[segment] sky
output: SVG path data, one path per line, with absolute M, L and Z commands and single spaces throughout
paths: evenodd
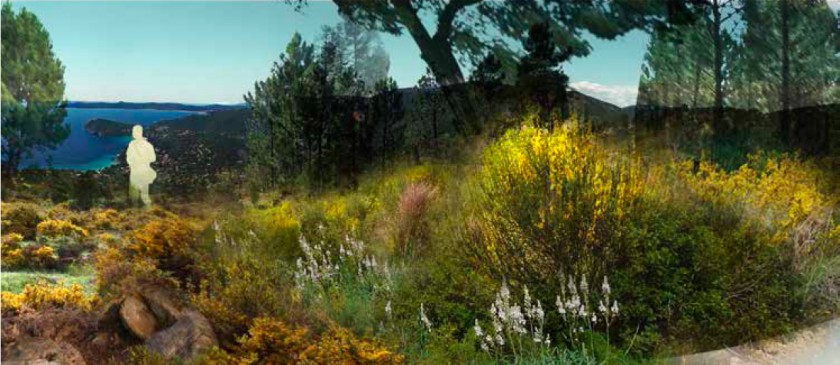
M 298 32 L 308 41 L 316 41 L 322 26 L 336 24 L 341 21 L 335 5 L 327 1 L 310 3 L 302 14 L 280 1 L 242 2 L 53 2 L 13 1 L 13 8 L 25 7 L 36 14 L 50 34 L 55 52 L 65 66 L 66 99 L 76 101 L 151 101 L 193 103 L 242 103 L 244 93 L 253 90 L 254 81 L 265 79 L 294 32 Z M 612 42 L 589 37 L 593 50 L 589 56 L 573 60 L 565 67 L 572 88 L 621 106 L 634 104 L 642 59 L 649 36 L 636 30 Z M 407 35 L 397 36 L 382 34 L 381 38 L 391 59 L 390 74 L 402 88 L 413 86 L 427 68 L 414 41 Z

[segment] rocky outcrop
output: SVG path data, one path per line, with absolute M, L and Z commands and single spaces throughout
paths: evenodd
M 132 334 L 139 338 L 144 340 L 149 338 L 156 330 L 158 326 L 158 322 L 153 312 L 147 306 L 141 297 L 134 295 L 129 295 L 123 301 L 120 307 L 120 316 L 124 325 L 130 330 Z
M 47 338 L 37 337 L 23 337 L 3 347 L 3 365 L 87 365 L 78 350 L 71 345 L 65 342 L 58 342 Z
M 137 289 L 134 294 L 127 295 L 119 305 L 119 314 L 120 320 L 133 336 L 145 342 L 145 346 L 152 352 L 159 354 L 167 360 L 192 358 L 205 350 L 218 345 L 218 341 L 210 323 L 203 315 L 194 310 L 181 308 L 176 297 L 164 288 L 151 286 L 147 286 Z
M 168 328 L 158 332 L 151 336 L 146 342 L 146 347 L 151 351 L 159 354 L 168 359 L 180 358 L 185 359 L 192 358 L 204 351 L 218 345 L 218 341 L 210 323 L 205 317 L 196 311 L 192 310 L 186 310 L 176 322 Z

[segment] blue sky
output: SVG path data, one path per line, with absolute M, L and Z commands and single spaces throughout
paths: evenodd
M 37 15 L 50 33 L 55 52 L 65 65 L 66 97 L 70 100 L 103 101 L 167 101 L 193 103 L 241 103 L 243 94 L 251 90 L 255 81 L 264 78 L 294 32 L 299 31 L 306 40 L 315 40 L 323 25 L 332 25 L 341 21 L 332 2 L 312 2 L 302 15 L 280 1 L 253 2 L 13 2 L 15 9 L 24 6 Z M 641 32 L 634 32 L 614 41 L 592 39 L 593 53 L 586 58 L 573 60 L 566 68 L 574 88 L 623 106 L 633 103 L 642 59 L 649 36 Z M 390 75 L 403 87 L 412 86 L 426 69 L 415 43 L 406 35 L 399 37 L 383 34 L 382 39 L 391 59 Z

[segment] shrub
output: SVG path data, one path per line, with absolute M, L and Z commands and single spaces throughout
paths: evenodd
M 49 246 L 30 242 L 26 243 L 22 242 L 22 235 L 13 233 L 8 235 L 4 236 L 2 243 L 2 264 L 4 269 L 53 269 L 57 268 L 58 262 L 58 256 L 53 248 Z
M 428 225 L 424 218 L 430 205 L 436 194 L 437 190 L 429 184 L 425 182 L 416 182 L 408 185 L 400 196 L 398 205 L 397 216 L 397 252 L 403 257 L 412 257 L 424 248 L 425 243 L 428 239 Z
M 285 261 L 277 258 L 263 256 L 259 247 L 265 244 L 257 237 L 250 235 L 241 238 L 228 235 L 218 225 L 214 225 L 214 236 L 210 244 L 201 246 L 202 250 L 199 256 L 198 267 L 203 276 L 197 291 L 190 295 L 190 301 L 210 320 L 220 340 L 222 347 L 229 349 L 234 347 L 238 338 L 246 333 L 254 318 L 284 316 L 288 318 L 296 317 L 291 291 L 293 280 L 291 272 Z
M 604 260 L 615 254 L 622 224 L 633 211 L 640 196 L 642 182 L 640 169 L 629 161 L 612 156 L 594 140 L 592 135 L 579 131 L 570 123 L 551 131 L 527 126 L 508 132 L 484 152 L 481 169 L 471 183 L 474 193 L 472 205 L 474 213 L 467 223 L 476 264 L 499 277 L 510 277 L 532 286 L 551 285 L 556 288 L 566 284 L 558 282 L 556 273 L 560 271 L 576 276 L 603 277 Z
M 74 224 L 69 221 L 61 220 L 48 219 L 37 224 L 36 231 L 39 237 L 50 239 L 64 237 L 84 238 L 89 234 L 87 230 Z
M 47 269 L 54 268 L 57 261 L 57 256 L 51 246 L 28 246 L 24 253 L 31 267 Z
M 95 271 L 95 281 L 97 289 L 103 296 L 113 295 L 118 297 L 121 290 L 134 288 L 143 283 L 154 283 L 166 286 L 176 286 L 178 282 L 173 282 L 169 274 L 159 269 L 155 260 L 142 257 L 132 257 L 122 250 L 116 247 L 107 247 L 94 251 L 93 260 Z
M 30 203 L 4 203 L 2 205 L 2 230 L 6 233 L 16 233 L 20 234 L 26 239 L 35 239 L 36 227 L 43 219 L 43 218 L 37 205 Z
M 709 162 L 701 161 L 696 172 L 689 165 L 689 161 L 680 166 L 680 180 L 689 191 L 690 195 L 703 202 L 734 210 L 739 215 L 774 233 L 770 243 L 780 244 L 789 240 L 796 227 L 815 215 L 820 214 L 824 208 L 828 206 L 828 198 L 821 193 L 823 177 L 816 168 L 787 156 L 772 158 L 762 155 L 751 155 L 748 162 L 733 172 L 728 172 Z
M 23 260 L 23 251 L 20 244 L 23 239 L 23 235 L 16 233 L 10 233 L 2 237 L 2 241 L 0 241 L 0 252 L 2 255 L 2 266 L 7 270 L 22 266 Z
M 46 211 L 46 215 L 47 219 L 68 221 L 76 225 L 83 226 L 83 214 L 82 214 L 71 209 L 68 203 L 59 203 L 52 206 Z
M 94 228 L 101 229 L 115 229 L 119 224 L 123 218 L 121 213 L 113 209 L 103 209 L 93 213 L 93 220 L 92 224 Z
M 81 286 L 77 284 L 66 286 L 62 283 L 51 285 L 44 282 L 36 284 L 27 284 L 20 295 L 6 292 L 2 292 L 3 311 L 17 311 L 23 308 L 30 308 L 36 310 L 52 307 L 73 307 L 87 310 L 91 308 L 92 304 L 92 298 L 86 296 Z
M 225 260 L 221 263 L 202 266 L 207 277 L 203 280 L 197 293 L 191 295 L 190 300 L 211 322 L 218 335 L 223 347 L 230 348 L 234 345 L 236 339 L 247 331 L 253 319 L 262 316 L 290 315 L 292 303 L 289 299 L 291 297 L 288 285 L 283 285 L 289 281 L 289 275 L 284 275 L 275 268 L 253 261 L 236 260 L 236 261 Z
M 278 206 L 265 209 L 249 209 L 245 214 L 241 227 L 225 227 L 234 230 L 228 233 L 242 238 L 247 234 L 254 233 L 262 244 L 252 248 L 261 250 L 259 253 L 268 259 L 274 259 L 278 258 L 290 261 L 299 255 L 299 248 L 296 241 L 300 231 L 300 224 L 295 216 L 290 202 L 286 201 Z
M 315 338 L 311 336 L 306 328 L 292 327 L 277 319 L 262 317 L 254 320 L 254 325 L 248 330 L 248 335 L 241 338 L 238 353 L 240 363 L 245 364 L 270 363 L 299 364 L 332 364 L 355 365 L 397 364 L 402 363 L 402 357 L 393 353 L 387 349 L 369 341 L 357 339 L 353 334 L 343 328 L 332 326 L 326 332 Z
M 194 231 L 191 225 L 181 219 L 175 218 L 167 218 L 163 219 L 156 219 L 133 231 L 129 238 L 128 250 L 136 255 L 153 259 L 160 260 L 184 255 L 195 244 Z
M 803 297 L 794 289 L 802 285 L 802 259 L 830 251 L 839 244 L 824 241 L 833 223 L 824 215 L 831 203 L 821 191 L 824 179 L 809 166 L 788 157 L 772 158 L 756 156 L 739 169 L 729 173 L 701 160 L 696 169 L 690 162 L 663 168 L 652 167 L 643 176 L 640 162 L 619 157 L 598 143 L 593 137 L 570 126 L 550 131 L 527 127 L 511 131 L 485 150 L 482 167 L 471 183 L 471 216 L 466 223 L 472 261 L 482 271 L 534 289 L 534 297 L 546 302 L 564 289 L 563 275 L 594 280 L 608 274 L 614 281 L 616 299 L 626 304 L 615 327 L 625 342 L 635 338 L 635 349 L 649 352 L 665 341 L 676 339 L 705 349 L 782 333 L 803 316 Z M 555 332 L 568 327 L 550 316 L 545 320 Z M 797 234 L 798 228 L 815 233 Z
M 193 266 L 193 258 L 197 243 L 195 226 L 190 222 L 165 211 L 153 212 L 153 218 L 128 234 L 126 238 L 127 244 L 123 247 L 117 246 L 118 240 L 106 236 L 103 241 L 109 241 L 110 245 L 96 251 L 93 256 L 96 270 L 96 280 L 98 289 L 104 293 L 116 291 L 144 282 L 154 282 L 166 285 L 182 284 L 198 284 L 197 279 L 198 274 Z

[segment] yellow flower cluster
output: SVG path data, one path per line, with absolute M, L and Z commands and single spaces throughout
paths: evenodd
M 590 216 L 586 218 L 591 224 L 589 236 L 599 220 L 608 212 L 618 217 L 625 214 L 625 207 L 641 194 L 642 185 L 638 183 L 642 172 L 633 165 L 610 157 L 606 150 L 595 143 L 592 136 L 577 129 L 572 122 L 553 131 L 527 126 L 509 132 L 495 144 L 489 147 L 484 156 L 481 184 L 486 191 L 498 196 L 519 196 L 533 194 L 539 197 L 540 204 L 536 206 L 539 218 L 534 222 L 537 228 L 543 228 L 550 218 L 559 215 L 568 220 L 583 208 Z
M 761 160 L 760 156 L 750 156 L 751 161 L 735 171 L 727 172 L 708 162 L 701 162 L 695 172 L 689 161 L 680 166 L 680 177 L 685 184 L 699 199 L 723 206 L 739 209 L 744 215 L 777 232 L 773 242 L 778 243 L 785 239 L 790 231 L 813 214 L 820 214 L 825 207 L 830 205 L 828 199 L 820 190 L 823 179 L 817 169 L 789 157 Z
M 53 248 L 49 246 L 41 246 L 32 250 L 30 260 L 42 267 L 47 267 L 53 264 L 57 259 L 57 257 Z
M 76 284 L 66 286 L 61 283 L 51 285 L 42 282 L 37 284 L 30 284 L 26 285 L 20 294 L 16 294 L 8 292 L 2 292 L 2 303 L 3 311 L 12 310 L 19 310 L 22 308 L 29 308 L 37 310 L 49 307 L 73 307 L 87 310 L 91 308 L 91 298 L 85 295 L 80 285 Z
M 127 246 L 128 250 L 142 257 L 156 259 L 184 254 L 195 242 L 194 231 L 193 227 L 185 221 L 177 218 L 161 218 L 150 221 L 140 228 L 133 231 L 130 238 L 130 242 Z
M 20 242 L 23 240 L 23 236 L 17 233 L 13 233 L 3 236 L 2 241 L 0 244 L 0 256 L 2 256 L 2 264 L 6 269 L 16 267 L 23 263 L 24 258 L 23 255 L 23 251 L 20 246 Z
M 2 215 L 2 231 L 5 233 L 18 233 L 27 238 L 34 238 L 36 225 L 43 219 L 40 207 L 32 203 L 16 202 L 11 203 L 3 202 L 0 211 L 0 215 Z
M 123 218 L 121 214 L 117 211 L 113 209 L 105 209 L 93 213 L 93 226 L 100 229 L 114 229 L 121 222 Z
M 289 201 L 284 201 L 278 206 L 267 209 L 252 209 L 248 211 L 247 218 L 256 232 L 260 234 L 262 238 L 275 240 L 296 242 L 300 225 L 293 212 L 292 205 Z
M 3 237 L 2 244 L 0 247 L 0 252 L 2 252 L 2 264 L 6 269 L 29 268 L 50 268 L 54 266 L 58 259 L 56 252 L 52 247 L 44 245 L 33 245 L 26 247 L 22 247 L 20 243 L 23 239 L 22 235 L 13 233 Z
M 214 360 L 219 363 L 244 365 L 249 364 L 300 364 L 312 365 L 319 364 L 360 365 L 399 364 L 403 362 L 403 357 L 369 341 L 357 339 L 349 330 L 337 327 L 332 327 L 319 337 L 310 336 L 309 331 L 303 327 L 292 327 L 277 319 L 265 317 L 256 318 L 247 334 L 239 339 L 239 347 L 236 354 L 216 354 Z
M 89 233 L 86 229 L 80 227 L 66 220 L 49 219 L 39 223 L 36 227 L 37 236 L 51 238 L 72 236 L 79 237 L 87 237 Z
M 386 348 L 380 346 L 369 341 L 357 339 L 349 330 L 339 327 L 332 327 L 329 331 L 321 336 L 318 341 L 308 346 L 301 355 L 301 364 L 322 364 L 357 365 L 372 365 L 399 364 L 403 362 L 402 356 L 395 354 Z

